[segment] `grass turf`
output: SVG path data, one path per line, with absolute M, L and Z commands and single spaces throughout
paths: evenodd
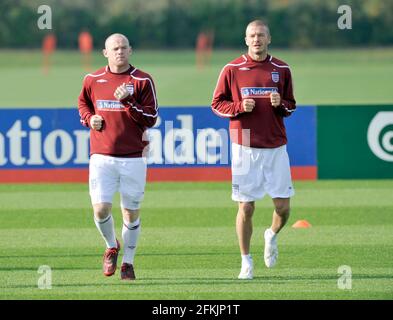
M 234 225 L 236 206 L 230 199 L 230 183 L 148 183 L 142 210 L 142 230 L 135 262 L 137 282 L 120 282 L 118 270 L 114 277 L 107 278 L 102 275 L 101 262 L 104 245 L 93 223 L 87 188 L 85 184 L 33 185 L 0 185 L 0 299 L 233 299 L 393 299 L 393 267 L 391 263 L 393 255 L 393 204 L 392 200 L 393 180 L 295 182 L 296 194 L 292 201 L 292 212 L 288 225 L 279 236 L 279 261 L 274 269 L 266 269 L 261 256 L 263 248 L 262 233 L 271 221 L 272 206 L 270 198 L 257 202 L 252 243 L 256 277 L 251 281 L 241 281 L 236 279 L 240 266 L 240 259 Z M 42 290 L 37 287 L 38 269 L 43 264 L 52 268 L 52 290 Z M 338 267 L 345 264 L 352 268 L 352 290 L 338 289 Z M 118 237 L 120 237 L 121 223 L 117 196 L 114 202 L 114 215 Z M 309 229 L 294 229 L 290 227 L 297 219 L 307 219 L 313 226 Z
M 295 96 L 299 105 L 320 104 L 387 104 L 393 102 L 393 94 L 390 76 L 393 72 L 393 48 L 346 49 L 342 50 L 277 50 L 272 47 L 271 54 L 287 62 L 291 67 L 294 80 Z M 82 79 L 87 72 L 82 69 L 80 55 L 75 51 L 59 51 L 52 57 L 53 67 L 48 75 L 43 75 L 41 52 L 24 50 L 18 51 L 0 50 L 0 67 L 1 71 L 0 86 L 2 88 L 1 107 L 75 107 L 82 84 Z M 214 50 L 210 66 L 198 71 L 195 66 L 195 55 L 193 51 L 140 51 L 136 48 L 135 52 L 131 57 L 131 63 L 152 75 L 156 84 L 158 101 L 161 106 L 210 105 L 213 92 L 221 69 L 225 64 L 244 53 L 244 50 Z M 97 51 L 93 57 L 94 70 L 104 65 L 107 60 Z

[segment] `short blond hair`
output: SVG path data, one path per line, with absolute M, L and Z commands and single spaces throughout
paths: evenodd
M 247 29 L 252 26 L 261 26 L 265 27 L 268 33 L 269 36 L 270 34 L 270 30 L 268 24 L 262 20 L 258 19 L 256 20 L 254 20 L 249 23 L 246 28 L 246 35 L 247 33 Z

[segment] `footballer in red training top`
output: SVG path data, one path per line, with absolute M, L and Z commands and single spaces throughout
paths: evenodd
M 294 193 L 291 178 L 289 159 L 286 148 L 287 138 L 283 118 L 293 113 L 296 108 L 292 84 L 291 73 L 288 65 L 268 54 L 268 46 L 271 41 L 270 31 L 266 23 L 260 20 L 256 20 L 249 23 L 246 29 L 245 41 L 248 48 L 248 52 L 225 66 L 220 73 L 213 97 L 212 104 L 212 111 L 219 116 L 230 118 L 230 135 L 232 143 L 232 199 L 238 203 L 236 227 L 240 248 L 242 263 L 239 279 L 253 279 L 253 262 L 250 253 L 250 243 L 252 232 L 252 216 L 255 209 L 255 200 L 261 199 L 267 194 L 272 198 L 275 208 L 271 227 L 264 232 L 265 241 L 264 258 L 267 267 L 274 267 L 278 257 L 277 234 L 285 224 L 289 216 L 290 198 Z
M 147 129 L 155 124 L 158 114 L 158 108 L 154 84 L 152 78 L 146 73 L 129 64 L 129 57 L 132 51 L 127 38 L 121 34 L 113 34 L 106 39 L 103 53 L 108 61 L 108 65 L 85 77 L 83 83 L 83 87 L 79 97 L 78 106 L 80 117 L 82 124 L 90 128 L 90 145 L 89 188 L 95 223 L 106 244 L 106 248 L 103 259 L 103 272 L 105 276 L 111 276 L 116 272 L 118 254 L 120 249 L 120 244 L 115 235 L 114 220 L 112 216 L 112 197 L 119 190 L 121 198 L 121 206 L 123 225 L 122 234 L 124 253 L 121 268 L 121 280 L 135 280 L 134 259 L 137 242 L 141 228 L 140 219 L 140 205 L 143 199 L 146 180 L 146 157 L 144 150 L 148 143 L 144 133 Z

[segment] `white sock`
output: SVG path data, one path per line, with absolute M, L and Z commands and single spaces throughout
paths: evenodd
M 107 218 L 103 219 L 97 219 L 95 216 L 94 219 L 95 223 L 100 233 L 104 239 L 106 243 L 107 248 L 116 248 L 117 246 L 116 238 L 115 234 L 114 223 L 112 215 L 110 214 Z
M 123 221 L 122 235 L 124 244 L 124 253 L 122 261 L 124 263 L 133 264 L 134 262 L 134 258 L 136 250 L 136 247 L 140 232 L 141 228 L 140 223 L 140 218 L 138 218 L 138 219 L 131 223 Z
M 241 255 L 242 261 L 242 266 L 249 266 L 249 267 L 253 265 L 252 258 L 253 257 L 249 254 L 247 255 Z
M 270 227 L 268 230 L 268 234 L 271 239 L 272 239 L 277 236 L 277 233 L 274 233 L 272 229 Z

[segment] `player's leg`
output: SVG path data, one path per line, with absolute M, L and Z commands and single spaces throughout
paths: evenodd
M 241 255 L 242 265 L 238 279 L 253 279 L 253 266 L 252 257 L 250 253 L 250 245 L 252 233 L 252 217 L 255 209 L 254 200 L 263 198 L 264 192 L 262 185 L 263 177 L 259 168 L 260 159 L 258 150 L 235 144 L 232 144 L 232 200 L 238 201 L 238 211 L 236 221 L 236 228 Z
M 254 202 L 238 202 L 238 211 L 236 219 L 236 230 L 240 249 L 242 260 L 242 264 L 241 271 L 239 275 L 239 279 L 252 279 L 253 275 L 253 266 L 252 257 L 250 253 L 250 245 L 252 234 L 253 229 L 252 222 L 252 218 L 255 208 Z
M 265 188 L 270 196 L 272 197 L 274 206 L 275 208 L 273 214 L 271 227 L 265 230 L 264 236 L 265 242 L 264 257 L 265 265 L 270 268 L 276 264 L 278 257 L 278 252 L 277 237 L 279 232 L 284 226 L 288 220 L 290 208 L 290 197 L 294 195 L 294 191 L 291 179 L 289 160 L 285 145 L 278 148 L 265 151 L 264 158 L 264 173 L 266 177 Z
M 115 232 L 114 225 L 114 221 L 111 213 L 112 205 L 113 204 L 104 202 L 105 203 L 97 203 L 93 204 L 94 217 L 94 221 L 96 226 L 104 240 L 107 248 L 113 248 L 117 247 Z
M 94 154 L 91 156 L 89 168 L 89 190 L 94 213 L 94 217 L 95 223 L 98 229 L 105 241 L 107 248 L 112 248 L 117 247 L 113 219 L 111 211 L 112 207 L 112 198 L 118 187 L 118 176 L 113 167 L 113 157 Z
M 126 159 L 121 173 L 120 184 L 121 204 L 123 216 L 123 223 L 122 234 L 124 246 L 124 253 L 122 263 L 122 267 L 121 278 L 125 280 L 135 280 L 134 265 L 134 260 L 138 241 L 141 230 L 140 210 L 140 206 L 143 199 L 146 180 L 146 161 L 142 158 L 137 158 L 135 159 Z
M 122 236 L 124 245 L 124 253 L 122 261 L 121 274 L 121 278 L 124 280 L 134 280 L 135 278 L 134 268 L 133 267 L 137 244 L 141 229 L 140 222 L 139 213 L 139 209 L 133 210 L 122 208 L 123 218 Z
M 236 221 L 236 229 L 238 237 L 239 243 L 240 251 L 242 255 L 249 255 L 250 251 L 250 243 L 253 229 L 252 222 L 252 218 L 255 208 L 255 202 L 239 202 L 238 207 L 238 211 Z
M 117 258 L 120 247 L 115 234 L 114 222 L 111 211 L 112 207 L 112 198 L 117 189 L 118 183 L 118 179 L 115 171 L 112 167 L 111 157 L 109 157 L 98 155 L 92 155 L 89 168 L 89 190 L 94 213 L 94 221 L 96 226 L 104 240 L 107 248 L 105 251 L 103 259 L 103 271 L 106 276 L 110 276 L 115 273 L 117 264 Z
M 290 203 L 290 198 L 274 198 L 273 201 L 275 209 L 273 210 L 272 224 L 270 228 L 266 229 L 264 234 L 265 244 L 264 257 L 265 265 L 270 268 L 276 264 L 278 257 L 278 251 L 277 238 L 279 231 L 283 228 L 287 221 L 289 217 Z

